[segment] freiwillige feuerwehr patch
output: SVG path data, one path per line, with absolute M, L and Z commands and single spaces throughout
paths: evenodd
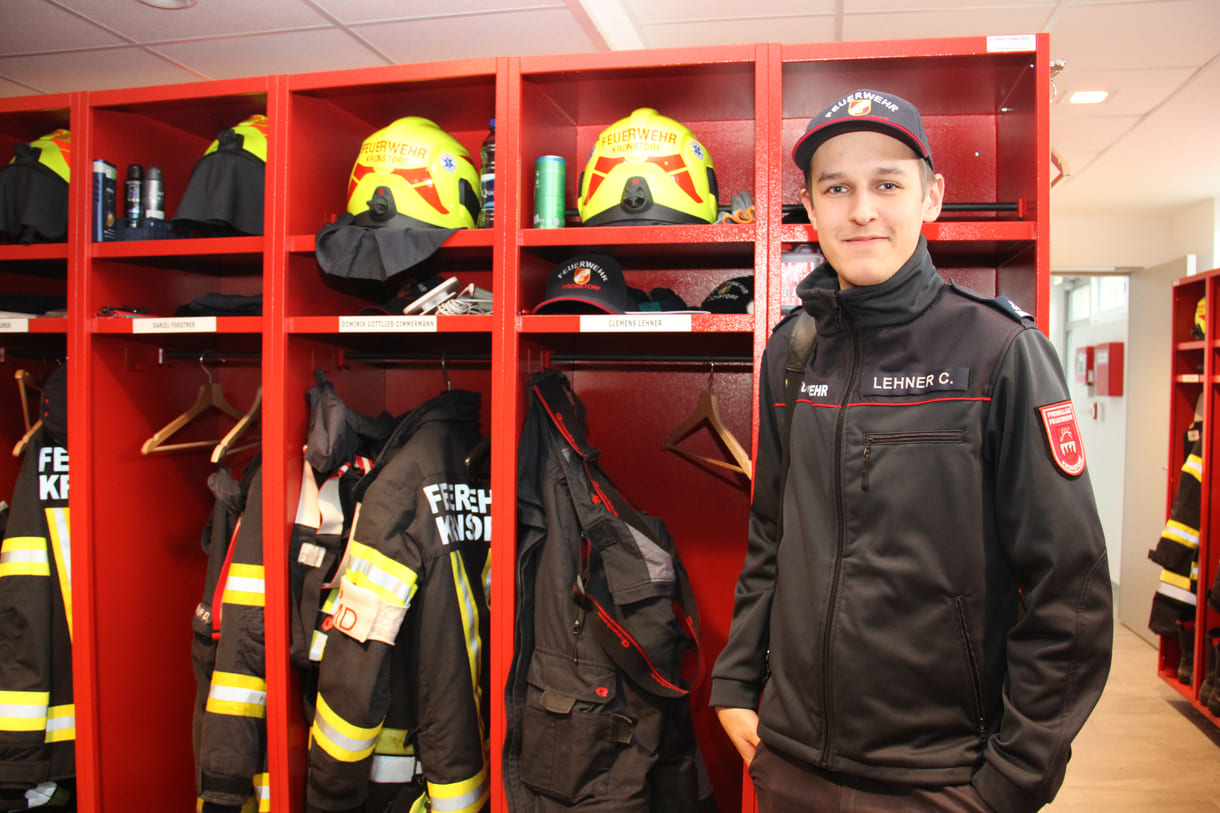
M 1080 475 L 1084 471 L 1086 463 L 1083 443 L 1081 438 L 1072 401 L 1063 401 L 1038 408 L 1046 434 L 1052 458 L 1061 470 L 1066 474 L 1073 477 Z

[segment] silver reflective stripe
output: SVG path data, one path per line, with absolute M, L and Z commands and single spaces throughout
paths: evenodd
M 71 730 L 75 728 L 75 719 L 74 715 L 60 716 L 61 717 L 52 716 L 47 719 L 46 732 L 51 732 L 61 730 Z
M 1183 603 L 1195 606 L 1197 605 L 1197 597 L 1194 592 L 1187 590 L 1162 582 L 1157 586 L 1157 592 Z
M 416 758 L 409 756 L 395 756 L 374 754 L 370 776 L 371 781 L 379 783 L 404 783 L 409 782 L 414 778 L 416 771 Z
M 45 719 L 47 716 L 48 704 L 39 705 L 31 704 L 0 704 L 0 718 L 41 719 Z
M 374 747 L 378 735 L 363 739 L 357 739 L 344 735 L 326 720 L 319 715 L 315 715 L 314 725 L 319 731 L 323 735 L 338 747 L 353 754 L 366 751 Z
M 225 585 L 225 592 L 241 592 L 259 594 L 265 594 L 265 580 L 251 577 L 237 576 L 230 574 L 227 579 Z
M 69 584 L 71 573 L 71 559 L 70 526 L 66 508 L 57 507 L 48 509 L 48 518 L 54 521 L 55 531 L 52 535 L 52 539 L 60 543 L 56 547 L 57 555 L 61 558 L 65 575 L 69 577 Z
M 318 507 L 320 511 L 320 522 L 318 528 L 319 534 L 337 535 L 341 533 L 343 524 L 343 513 L 339 490 L 340 477 L 331 477 L 324 482 L 318 494 Z
M 311 645 L 309 653 L 310 660 L 316 662 L 320 661 L 327 641 L 327 636 L 325 633 L 315 630 L 312 636 Z
M 431 793 L 431 787 L 429 794 L 431 805 L 431 810 L 443 813 L 450 813 L 464 810 L 473 806 L 487 793 L 488 781 L 485 777 L 483 782 L 465 794 L 450 798 L 439 798 Z
M 209 699 L 261 706 L 266 706 L 266 700 L 267 692 L 240 687 L 226 686 L 213 682 L 208 695 Z
M 45 547 L 40 550 L 9 550 L 0 554 L 0 564 L 7 564 L 20 562 L 25 563 L 35 562 L 45 564 L 50 562 Z

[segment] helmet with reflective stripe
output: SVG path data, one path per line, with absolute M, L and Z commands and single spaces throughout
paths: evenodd
M 713 223 L 718 215 L 718 190 L 711 156 L 686 126 L 649 108 L 640 108 L 602 131 L 594 145 L 581 181 L 578 211 L 584 225 L 692 223 Z
M 474 228 L 480 206 L 479 175 L 466 148 L 448 133 L 426 117 L 403 117 L 369 136 L 363 143 L 351 173 L 348 190 L 348 211 L 355 216 L 357 225 L 381 226 L 454 228 Z
M 14 157 L 10 163 L 21 163 L 41 166 L 53 173 L 67 183 L 70 179 L 70 165 L 71 139 L 69 130 L 61 128 L 29 142 L 18 144 L 14 149 Z
M 240 123 L 219 133 L 217 139 L 213 141 L 205 152 L 205 156 L 219 150 L 243 150 L 261 161 L 265 164 L 267 159 L 267 136 L 269 124 L 267 116 L 262 114 L 254 114 Z

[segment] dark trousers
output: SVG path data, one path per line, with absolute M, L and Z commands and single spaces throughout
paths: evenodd
M 753 780 L 761 813 L 991 813 L 990 809 L 970 785 L 929 788 L 863 783 L 841 784 L 822 772 L 769 749 L 760 742 L 748 772 Z

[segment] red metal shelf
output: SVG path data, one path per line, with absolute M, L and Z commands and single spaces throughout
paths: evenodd
M 90 245 L 90 255 L 97 258 L 134 258 L 179 257 L 218 255 L 259 255 L 263 252 L 265 239 L 261 236 L 230 237 L 163 240 L 96 242 Z
M 68 247 L 66 243 L 46 243 L 44 244 L 18 245 L 0 245 L 0 262 L 35 260 L 66 260 L 68 255 Z

